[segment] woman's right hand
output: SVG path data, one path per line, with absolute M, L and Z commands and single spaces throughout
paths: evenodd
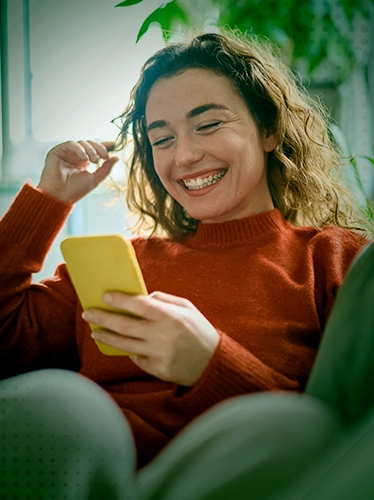
M 113 143 L 100 143 L 93 141 L 69 141 L 60 144 L 52 148 L 47 154 L 44 168 L 41 175 L 40 181 L 37 187 L 42 191 L 53 196 L 58 199 L 72 204 L 77 202 L 92 190 L 107 177 L 113 166 L 118 160 L 117 156 L 109 157 L 107 148 Z M 92 173 L 87 170 L 91 163 L 98 164 L 97 169 Z

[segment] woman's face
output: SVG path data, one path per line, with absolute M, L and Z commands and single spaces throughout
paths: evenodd
M 244 100 L 235 89 L 229 78 L 206 69 L 193 68 L 171 77 L 158 79 L 150 90 L 146 108 L 146 121 L 149 139 L 152 146 L 155 169 L 162 183 L 171 196 L 180 203 L 191 217 L 206 223 L 220 222 L 242 218 L 270 210 L 273 206 L 266 175 L 267 153 L 275 147 L 274 136 L 261 133 L 250 113 Z

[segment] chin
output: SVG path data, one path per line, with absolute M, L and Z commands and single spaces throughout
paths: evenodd
M 199 213 L 195 214 L 189 214 L 191 217 L 198 221 L 205 223 L 210 223 L 221 222 L 225 219 L 223 214 L 211 213 Z
M 194 219 L 198 221 L 213 223 L 216 222 L 221 222 L 229 218 L 228 211 L 226 210 L 222 210 L 223 207 L 219 206 L 218 202 L 214 203 L 215 206 L 207 206 L 208 204 L 204 207 L 203 206 L 199 207 L 195 206 L 196 207 L 191 207 L 191 210 L 186 209 L 187 213 Z

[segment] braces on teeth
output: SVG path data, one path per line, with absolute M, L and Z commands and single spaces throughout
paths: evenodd
M 217 182 L 222 178 L 225 173 L 225 171 L 223 171 L 219 173 L 214 175 L 215 176 L 211 175 L 210 176 L 204 179 L 200 178 L 194 179 L 192 179 L 188 181 L 184 181 L 184 183 L 187 188 L 187 189 L 194 190 L 201 189 L 206 187 Z

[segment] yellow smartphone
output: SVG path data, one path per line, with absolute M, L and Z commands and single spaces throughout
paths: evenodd
M 94 308 L 125 313 L 104 303 L 102 298 L 105 292 L 116 291 L 132 295 L 141 294 L 147 295 L 147 291 L 134 249 L 129 239 L 119 234 L 108 234 L 110 235 L 78 236 L 72 236 L 65 239 L 61 242 L 61 249 L 72 282 L 84 310 Z M 95 341 L 98 347 L 102 353 L 110 356 L 127 355 L 131 354 Z M 99 328 L 98 324 L 90 324 L 92 331 Z

